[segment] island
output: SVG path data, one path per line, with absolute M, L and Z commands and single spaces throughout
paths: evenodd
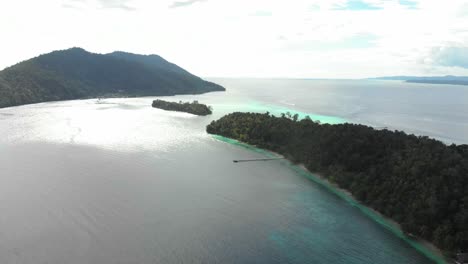
M 174 111 L 184 112 L 196 115 L 203 116 L 209 115 L 212 114 L 212 109 L 211 107 L 204 104 L 202 104 L 197 101 L 196 100 L 190 103 L 191 102 L 170 102 L 157 99 L 153 101 L 152 106 L 152 107 L 161 109 L 165 110 Z
M 202 79 L 157 55 L 141 55 L 118 51 L 107 54 L 98 54 L 89 52 L 81 48 L 71 48 L 71 49 L 56 51 L 24 61 L 0 71 L 0 107 L 5 107 L 51 101 L 81 99 L 103 97 L 164 96 L 182 94 L 197 94 L 216 91 L 222 91 L 226 89 L 219 85 Z
M 370 79 L 385 80 L 397 80 L 404 81 L 410 83 L 416 83 L 435 84 L 439 84 L 462 85 L 468 85 L 468 77 L 466 76 L 457 76 L 448 75 L 444 76 L 431 76 L 427 77 L 415 76 L 394 76 L 384 77 L 372 78 Z
M 457 252 L 468 252 L 468 145 L 446 145 L 440 141 L 423 136 L 410 135 L 400 131 L 379 130 L 368 126 L 348 123 L 334 125 L 317 123 L 307 117 L 299 121 L 297 115 L 283 114 L 279 118 L 268 114 L 235 112 L 227 115 L 209 124 L 206 129 L 208 133 L 234 139 L 281 154 L 292 162 L 304 165 L 306 169 L 323 177 L 330 182 L 348 191 L 359 201 L 400 224 L 403 231 L 412 236 L 428 241 L 435 245 L 447 255 L 454 257 Z

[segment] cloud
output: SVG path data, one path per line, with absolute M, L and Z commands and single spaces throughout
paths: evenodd
M 78 7 L 72 4 L 64 3 L 60 6 L 64 8 L 77 9 Z
M 128 5 L 129 0 L 98 0 L 103 8 L 111 8 L 122 9 L 128 11 L 134 11 L 135 9 L 135 8 Z
M 20 1 L 6 1 L 0 10 L 0 25 L 10 25 L 1 29 L 4 39 L 17 39 L 14 43 L 5 43 L 5 48 L 0 50 L 0 68 L 51 50 L 79 46 L 98 53 L 107 53 L 117 49 L 135 53 L 160 54 L 202 76 L 307 77 L 311 75 L 325 77 L 349 77 L 356 78 L 379 75 L 426 75 L 426 71 L 433 71 L 445 75 L 468 75 L 468 68 L 465 64 L 468 44 L 468 0 L 353 0 L 296 0 L 292 1 L 270 0 L 255 0 L 243 1 L 227 0 L 205 1 L 181 0 L 56 0 L 45 1 L 24 0 Z M 28 17 L 33 23 L 24 23 L 24 17 Z M 24 1 L 29 2 L 28 9 L 24 8 Z M 245 65 L 245 58 L 249 58 L 249 65 Z M 61 3 L 69 5 L 64 8 Z
M 258 10 L 250 14 L 250 16 L 264 17 L 268 17 L 272 16 L 272 12 L 270 11 L 260 10 Z
M 464 3 L 463 5 L 459 7 L 459 9 L 457 13 L 458 16 L 463 17 L 467 17 L 468 15 L 468 3 Z
M 437 47 L 432 50 L 431 54 L 431 58 L 432 62 L 436 65 L 451 67 L 455 67 L 468 68 L 468 46 L 452 46 L 450 47 Z
M 86 2 L 86 0 L 63 0 L 61 6 L 63 8 L 77 9 L 81 9 L 82 7 Z
M 171 8 L 175 8 L 189 6 L 199 2 L 203 2 L 208 0 L 187 0 L 185 1 L 176 1 L 172 3 L 169 7 Z
M 405 6 L 410 9 L 417 9 L 418 5 L 419 4 L 415 1 L 405 0 L 399 0 L 399 4 Z
M 131 0 L 96 0 L 95 3 L 97 3 L 101 8 L 112 9 L 121 9 L 127 11 L 134 11 L 137 9 L 128 5 L 129 1 Z M 87 0 L 66 0 L 62 3 L 62 7 L 66 8 L 79 9 L 84 8 L 82 7 L 90 2 Z
M 284 49 L 288 50 L 297 51 L 329 51 L 344 50 L 367 49 L 372 48 L 377 46 L 377 41 L 379 37 L 373 34 L 367 33 L 359 33 L 354 35 L 345 37 L 341 39 L 333 41 L 324 41 L 310 40 L 298 42 L 290 42 L 285 45 Z M 282 35 L 283 39 L 278 40 L 288 40 Z
M 379 10 L 383 9 L 382 7 L 377 5 L 360 0 L 348 0 L 344 5 L 340 5 L 335 7 L 334 10 L 351 10 L 355 11 L 366 10 Z

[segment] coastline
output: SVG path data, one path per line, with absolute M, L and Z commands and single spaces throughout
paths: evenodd
M 237 140 L 217 135 L 210 135 L 215 139 L 226 143 L 242 147 L 266 156 L 270 158 L 275 157 L 285 158 L 282 161 L 299 175 L 304 177 L 327 189 L 329 191 L 347 202 L 352 206 L 357 207 L 360 211 L 386 229 L 410 245 L 433 262 L 439 264 L 449 264 L 448 260 L 437 247 L 428 241 L 417 238 L 411 238 L 402 231 L 400 224 L 389 218 L 383 215 L 377 211 L 359 202 L 348 190 L 341 188 L 336 184 L 330 181 L 323 176 L 321 174 L 309 171 L 303 164 L 295 164 L 281 154 L 268 150 L 259 148 Z
M 416 237 L 412 238 L 406 234 L 402 229 L 400 224 L 392 219 L 384 215 L 372 208 L 360 203 L 353 194 L 349 191 L 338 186 L 336 183 L 332 182 L 319 173 L 309 171 L 306 167 L 302 164 L 295 165 L 288 160 L 291 166 L 296 166 L 303 170 L 310 177 L 314 177 L 322 182 L 318 184 L 329 186 L 327 188 L 332 188 L 338 193 L 340 197 L 350 202 L 348 199 L 352 200 L 352 205 L 358 207 L 362 212 L 364 208 L 367 212 L 363 212 L 368 216 L 375 220 L 375 216 L 382 219 L 384 222 L 382 223 L 378 221 L 380 225 L 391 231 L 399 237 L 405 240 L 409 240 L 416 243 L 420 244 L 437 257 L 444 258 L 442 251 L 430 242 Z M 438 263 L 438 259 L 432 259 Z M 444 259 L 442 263 L 448 263 Z M 398 231 L 398 234 L 397 234 L 393 231 Z M 314 179 L 310 179 L 316 182 Z M 421 252 L 422 253 L 427 256 L 425 253 Z M 367 214 L 371 213 L 372 215 Z

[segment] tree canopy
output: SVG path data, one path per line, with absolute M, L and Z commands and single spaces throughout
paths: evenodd
M 468 145 L 446 145 L 439 141 L 423 136 L 409 135 L 401 131 L 377 130 L 364 125 L 348 124 L 331 125 L 315 122 L 308 118 L 301 120 L 286 114 L 281 117 L 275 117 L 268 114 L 248 113 L 231 113 L 208 125 L 207 132 L 235 139 L 282 154 L 293 162 L 302 163 L 311 171 L 319 173 L 342 188 L 350 191 L 358 200 L 399 223 L 404 231 L 433 243 L 447 252 L 468 251 Z
M 191 114 L 203 116 L 212 114 L 212 108 L 209 106 L 202 104 L 197 101 L 193 101 L 192 103 L 188 102 L 170 102 L 157 99 L 159 100 L 153 100 L 152 106 L 155 108 L 166 110 L 184 112 L 191 113 Z

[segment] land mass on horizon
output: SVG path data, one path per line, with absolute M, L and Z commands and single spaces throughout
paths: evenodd
M 117 51 L 109 54 L 97 54 L 89 52 L 81 48 L 71 48 L 71 49 L 56 51 L 24 61 L 0 71 L 0 107 L 5 107 L 50 101 L 80 99 L 98 97 L 120 97 L 157 96 L 183 94 L 198 94 L 208 92 L 226 90 L 222 86 L 202 79 L 157 55 L 141 55 Z
M 414 76 L 392 76 L 384 77 L 370 78 L 368 79 L 387 80 L 399 80 L 411 83 L 419 83 L 436 84 L 440 84 L 463 85 L 468 85 L 468 76 L 457 76 L 448 75 L 444 76 L 432 76 L 428 77 Z

